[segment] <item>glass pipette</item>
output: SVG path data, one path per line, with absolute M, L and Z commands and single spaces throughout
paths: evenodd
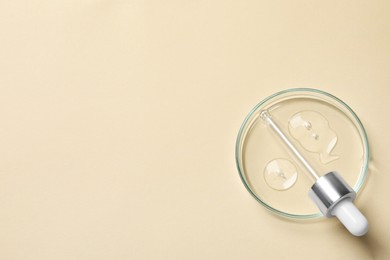
M 332 171 L 322 176 L 320 176 L 303 156 L 296 148 L 280 128 L 267 110 L 262 110 L 260 113 L 260 117 L 266 125 L 270 127 L 289 149 L 310 174 L 314 181 L 314 183 L 309 192 L 309 196 L 320 210 L 323 215 L 329 218 L 330 217 L 336 216 L 345 227 L 355 236 L 361 236 L 367 233 L 368 229 L 368 222 L 364 215 L 357 209 L 353 202 L 356 197 L 356 193 L 337 172 Z

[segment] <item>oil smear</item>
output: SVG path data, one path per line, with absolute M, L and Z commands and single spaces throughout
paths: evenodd
M 304 149 L 310 152 L 319 154 L 320 163 L 327 164 L 335 160 L 339 159 L 339 156 L 332 154 L 332 151 L 336 145 L 338 139 L 336 133 L 331 129 L 327 120 L 324 116 L 317 112 L 313 111 L 301 111 L 292 116 L 289 121 L 289 131 L 292 137 L 296 139 Z

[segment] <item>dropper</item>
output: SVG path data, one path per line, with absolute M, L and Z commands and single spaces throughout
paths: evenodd
M 291 151 L 298 160 L 310 174 L 310 176 L 315 180 L 309 192 L 309 196 L 320 210 L 323 215 L 329 218 L 335 216 L 339 219 L 342 224 L 348 229 L 350 233 L 356 236 L 361 236 L 367 233 L 368 229 L 368 222 L 365 217 L 353 203 L 353 202 L 356 197 L 356 193 L 337 172 L 333 171 L 321 176 L 320 176 L 303 156 L 291 142 L 272 118 L 268 110 L 262 110 L 260 113 L 260 117 L 266 125 L 268 125 Z

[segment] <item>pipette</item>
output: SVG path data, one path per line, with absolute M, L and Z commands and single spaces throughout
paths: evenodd
M 320 176 L 291 142 L 272 118 L 271 114 L 266 110 L 262 110 L 260 113 L 260 117 L 266 125 L 270 127 L 289 149 L 296 158 L 310 174 L 314 181 L 314 183 L 309 192 L 309 196 L 317 206 L 323 215 L 328 218 L 336 216 L 340 221 L 348 230 L 352 234 L 356 236 L 361 236 L 367 233 L 368 229 L 368 222 L 365 217 L 353 203 L 356 197 L 356 193 L 338 173 L 334 171 L 328 173 L 322 176 Z

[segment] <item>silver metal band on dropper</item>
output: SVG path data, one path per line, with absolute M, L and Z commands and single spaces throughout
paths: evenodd
M 356 197 L 356 193 L 341 177 L 337 172 L 330 172 L 322 176 L 314 183 L 309 192 L 310 197 L 316 204 L 320 210 L 323 215 L 327 217 L 332 217 L 332 210 L 335 205 L 340 201 L 344 199 L 349 198 L 353 201 Z

